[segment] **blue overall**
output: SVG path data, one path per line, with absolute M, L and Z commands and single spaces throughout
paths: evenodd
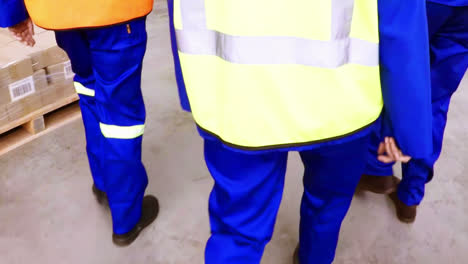
M 209 264 L 230 263 L 237 264 L 260 263 L 264 248 L 272 236 L 277 214 L 282 198 L 288 155 L 288 151 L 278 151 L 260 154 L 250 154 L 232 151 L 224 147 L 219 141 L 205 140 L 205 159 L 209 170 L 215 181 L 209 200 L 209 209 L 212 234 L 207 244 L 205 262 Z M 340 227 L 351 203 L 354 192 L 366 163 L 366 159 L 364 153 L 368 145 L 368 137 L 366 136 L 347 143 L 327 146 L 300 152 L 305 169 L 303 180 L 304 192 L 301 205 L 300 244 L 300 255 L 301 263 L 331 263 L 334 258 Z
M 346 137 L 318 144 L 291 148 L 272 149 L 259 151 L 247 151 L 231 147 L 199 128 L 199 133 L 205 140 L 205 159 L 209 170 L 215 181 L 209 200 L 209 211 L 212 234 L 206 246 L 205 264 L 259 264 L 262 257 L 265 245 L 270 241 L 282 195 L 288 151 L 299 151 L 305 168 L 303 180 L 304 190 L 301 207 L 300 236 L 300 248 L 299 252 L 301 264 L 328 264 L 333 261 L 341 224 L 349 208 L 355 188 L 364 169 L 367 157 L 366 153 L 370 134 L 374 126 Z M 383 119 L 392 123 L 391 131 L 401 143 L 403 149 L 414 156 L 423 157 L 432 151 L 431 135 L 428 131 L 431 124 L 430 103 L 429 54 L 425 1 L 385 0 L 379 2 L 379 8 L 381 40 L 381 66 L 382 88 L 386 110 Z M 184 109 L 190 111 L 183 75 L 179 60 L 174 26 L 172 21 L 170 26 L 176 78 L 179 88 L 181 104 Z M 169 13 L 173 22 L 173 0 L 168 0 Z M 414 136 L 414 131 L 420 131 L 418 136 Z M 408 114 L 408 108 L 415 110 Z
M 446 1 L 440 0 L 439 3 L 428 2 L 427 11 L 429 26 L 431 57 L 432 103 L 432 113 L 433 117 L 432 130 L 433 152 L 425 158 L 417 158 L 402 166 L 402 173 L 403 177 L 398 189 L 398 195 L 401 201 L 410 206 L 420 204 L 424 196 L 426 183 L 432 179 L 434 165 L 441 153 L 443 139 L 451 97 L 458 87 L 468 67 L 468 0 Z M 383 136 L 383 129 L 372 135 L 370 150 L 365 175 L 388 176 L 393 174 L 392 164 L 383 164 L 376 159 L 376 153 L 378 145 L 381 141 Z M 444 2 L 450 3 L 455 6 L 440 4 Z
M 147 38 L 145 24 L 145 19 L 137 19 L 127 24 L 91 29 L 56 31 L 56 38 L 58 45 L 66 51 L 71 61 L 72 68 L 75 73 L 75 85 L 80 97 L 80 105 L 85 129 L 87 144 L 87 150 L 91 171 L 96 187 L 107 194 L 113 221 L 113 230 L 115 234 L 124 234 L 131 230 L 139 220 L 141 216 L 143 194 L 148 182 L 146 172 L 141 160 L 142 142 L 142 133 L 130 133 L 136 130 L 140 131 L 145 122 L 145 109 L 141 91 L 141 79 L 142 63 L 146 48 Z M 0 26 L 4 27 L 13 26 L 28 17 L 22 0 L 0 0 Z
M 127 24 L 88 30 L 56 31 L 57 44 L 66 51 L 70 58 L 74 72 L 76 73 L 75 80 L 87 88 L 95 91 L 95 95 L 80 94 L 80 105 L 84 122 L 87 142 L 87 151 L 91 170 L 96 187 L 106 192 L 112 213 L 114 233 L 119 234 L 127 233 L 136 225 L 141 215 L 142 200 L 148 181 L 146 172 L 141 160 L 142 144 L 142 136 L 131 138 L 105 137 L 101 131 L 100 124 L 108 124 L 121 127 L 128 127 L 145 124 L 145 108 L 141 91 L 141 75 L 143 58 L 145 53 L 147 38 L 144 18 L 127 23 L 131 33 L 127 29 Z

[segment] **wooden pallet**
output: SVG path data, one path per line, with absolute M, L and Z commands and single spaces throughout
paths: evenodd
M 75 94 L 74 94 L 54 103 L 44 107 L 19 119 L 4 126 L 0 127 L 0 156 L 27 143 L 62 126 L 81 118 L 81 112 L 77 101 L 79 97 Z

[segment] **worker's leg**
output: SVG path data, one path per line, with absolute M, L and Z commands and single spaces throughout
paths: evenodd
M 432 103 L 433 113 L 433 152 L 430 157 L 423 159 L 412 160 L 407 164 L 402 164 L 403 173 L 403 177 L 398 189 L 398 196 L 401 201 L 408 206 L 419 205 L 424 196 L 425 190 L 425 184 L 432 179 L 433 173 L 433 167 L 440 155 L 442 148 L 444 132 L 445 130 L 450 101 L 451 96 L 447 96 Z
M 142 138 L 145 122 L 145 109 L 141 89 L 141 77 L 143 58 L 145 53 L 147 38 L 144 18 L 124 24 L 110 27 L 88 30 L 86 34 L 90 44 L 94 73 L 96 79 L 95 90 L 96 104 L 100 122 L 100 133 L 104 138 L 101 145 L 102 150 L 100 159 L 102 170 L 105 171 L 104 184 L 112 214 L 114 234 L 124 234 L 133 229 L 141 216 L 143 195 L 148 182 L 147 175 L 141 159 L 142 145 Z
M 74 82 L 75 80 L 75 87 L 80 98 L 79 104 L 80 104 L 85 131 L 87 144 L 87 152 L 92 175 L 96 186 L 100 190 L 105 191 L 99 160 L 101 156 L 101 143 L 103 138 L 99 126 L 99 120 L 96 107 L 94 85 L 95 87 L 95 79 L 92 66 L 91 55 L 88 42 L 85 35 L 80 31 L 56 31 L 56 39 L 59 46 L 66 51 L 71 61 L 72 68 L 75 73 Z
M 368 145 L 368 136 L 351 142 L 329 147 L 324 147 L 314 151 L 301 152 L 301 156 L 305 167 L 304 180 L 304 192 L 301 207 L 300 238 L 299 258 L 301 264 L 329 264 L 333 261 L 338 240 L 341 224 L 350 206 L 354 192 L 366 164 L 366 153 Z
M 424 185 L 433 178 L 433 167 L 440 155 L 443 143 L 443 139 L 451 97 L 458 87 L 468 67 L 468 19 L 468 7 L 451 7 L 432 3 L 428 3 L 428 13 L 429 27 L 431 34 L 431 68 L 433 103 L 432 101 L 433 119 L 433 152 L 431 156 L 420 160 L 412 160 L 410 163 L 403 165 L 403 178 L 398 190 L 398 197 L 405 204 L 410 206 L 419 204 L 422 200 L 424 196 Z
M 282 196 L 287 159 L 287 152 L 274 152 L 266 154 L 250 155 L 229 150 L 216 141 L 205 140 L 205 157 L 208 168 L 215 181 L 215 184 L 209 199 L 209 208 L 211 228 L 211 236 L 207 243 L 205 255 L 205 263 L 210 264 L 230 263 L 241 264 L 259 264 L 264 250 L 265 246 L 271 239 L 278 210 Z
M 430 40 L 431 56 L 431 80 L 433 85 L 432 90 L 432 100 L 436 100 L 454 93 L 458 87 L 468 67 L 468 22 L 466 18 L 468 15 L 468 7 L 450 7 L 443 5 L 428 2 L 428 10 L 429 32 L 433 32 Z
M 454 10 L 453 7 L 446 5 L 430 2 L 432 1 L 427 1 L 426 5 L 427 11 L 428 22 L 429 32 L 429 38 L 431 39 L 435 37 L 442 27 L 446 24 L 449 19 L 453 14 Z

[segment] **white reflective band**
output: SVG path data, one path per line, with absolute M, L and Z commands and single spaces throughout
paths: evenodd
M 332 19 L 331 24 L 332 22 L 331 35 L 331 40 L 336 40 L 350 37 L 351 25 L 355 1 L 356 0 L 332 0 Z
M 100 123 L 100 128 L 102 133 L 106 138 L 123 139 L 133 139 L 143 135 L 144 131 L 145 125 L 125 126 L 108 125 L 106 124 Z
M 293 64 L 325 68 L 336 68 L 350 63 L 368 66 L 379 66 L 379 44 L 355 38 L 350 37 L 352 17 L 354 8 L 354 0 L 332 0 L 332 11 L 331 40 L 323 41 L 296 37 L 274 36 L 235 36 L 207 29 L 206 25 L 205 0 L 180 0 L 183 29 L 176 31 L 179 51 L 186 54 L 217 56 L 228 62 L 240 64 Z
M 86 95 L 89 96 L 94 97 L 95 95 L 95 91 L 91 89 L 84 87 L 81 83 L 77 82 L 74 82 L 75 89 L 78 94 Z
M 287 37 L 254 37 L 246 36 L 240 37 L 209 30 L 198 31 L 185 29 L 183 30 L 177 30 L 177 38 L 179 51 L 186 54 L 197 55 L 208 55 L 217 56 L 228 62 L 240 64 L 293 64 L 311 66 L 325 68 L 336 68 L 345 64 L 353 63 L 368 66 L 377 66 L 379 62 L 379 44 L 353 38 L 347 38 L 339 40 L 327 41 L 322 41 L 299 38 Z

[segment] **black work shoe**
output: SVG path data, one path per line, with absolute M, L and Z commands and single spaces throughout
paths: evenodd
M 362 175 L 361 179 L 358 186 L 359 189 L 368 191 L 379 194 L 388 194 L 392 193 L 396 191 L 400 180 L 397 177 L 393 176 L 380 176 L 366 175 Z
M 107 196 L 105 192 L 100 190 L 93 184 L 92 189 L 93 193 L 95 196 L 98 203 L 102 205 L 108 205 Z
M 299 257 L 299 245 L 298 245 L 295 250 L 294 252 L 293 259 L 293 264 L 300 264 Z
M 395 206 L 398 219 L 402 222 L 407 223 L 412 223 L 415 221 L 417 213 L 417 207 L 416 205 L 410 206 L 407 205 L 400 200 L 397 194 L 397 192 L 394 192 L 389 195 L 390 198 L 393 202 Z
M 121 235 L 113 234 L 113 241 L 115 245 L 120 246 L 127 246 L 131 244 L 136 239 L 143 229 L 150 225 L 157 217 L 159 212 L 159 204 L 157 198 L 151 195 L 148 195 L 143 198 L 142 213 L 141 217 L 139 221 L 133 229 L 127 233 Z

